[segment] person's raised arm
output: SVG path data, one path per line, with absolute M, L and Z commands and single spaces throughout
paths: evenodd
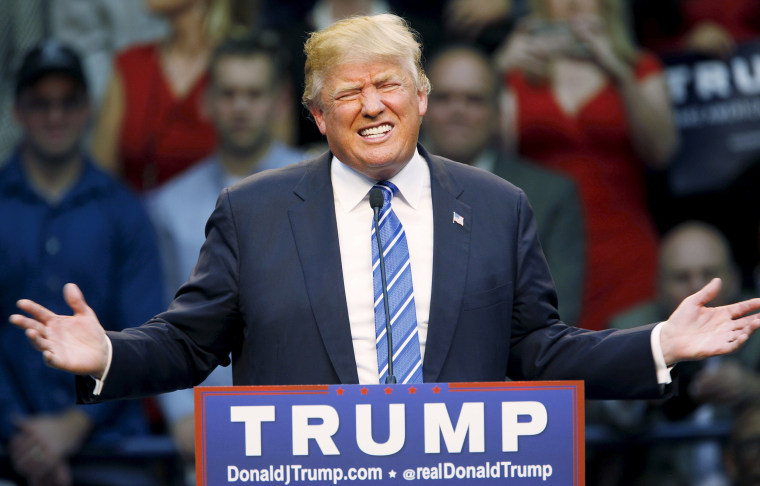
M 560 53 L 563 47 L 558 36 L 544 35 L 537 33 L 536 28 L 541 22 L 534 18 L 529 17 L 520 21 L 515 29 L 495 52 L 492 59 L 493 64 L 500 76 L 499 107 L 499 138 L 502 149 L 510 153 L 516 153 L 518 148 L 517 133 L 517 100 L 504 78 L 508 73 L 519 72 L 531 83 L 545 83 L 550 79 L 550 61 Z
M 25 330 L 27 337 L 35 348 L 41 352 L 47 365 L 79 375 L 90 375 L 99 379 L 103 377 L 107 366 L 109 350 L 108 338 L 96 315 L 86 303 L 81 290 L 74 284 L 69 283 L 64 288 L 64 298 L 75 314 L 71 316 L 57 315 L 46 308 L 32 301 L 24 299 L 17 302 L 18 307 L 32 317 L 28 317 L 18 314 L 10 315 L 9 322 Z
M 585 15 L 572 19 L 573 33 L 588 47 L 591 58 L 613 81 L 617 85 L 623 100 L 630 129 L 631 140 L 636 151 L 648 166 L 657 169 L 665 169 L 678 145 L 678 139 L 670 100 L 664 74 L 654 74 L 640 80 L 636 78 L 633 67 L 619 56 L 613 48 L 610 34 L 599 16 Z
M 678 307 L 663 325 L 660 337 L 661 348 L 667 365 L 670 366 L 682 361 L 703 359 L 708 357 L 732 353 L 740 347 L 760 325 L 760 314 L 747 315 L 760 309 L 760 297 L 720 307 L 709 307 L 705 306 L 719 293 L 722 280 L 715 278 L 699 291 L 683 300 Z

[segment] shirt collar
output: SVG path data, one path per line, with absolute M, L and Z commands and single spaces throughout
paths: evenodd
M 331 176 L 335 198 L 346 211 L 350 212 L 368 197 L 368 193 L 377 181 L 362 174 L 343 163 L 333 154 L 331 166 Z M 430 183 L 430 175 L 428 165 L 416 148 L 413 157 L 401 171 L 389 180 L 399 188 L 399 193 L 408 204 L 415 210 L 419 204 L 423 188 Z

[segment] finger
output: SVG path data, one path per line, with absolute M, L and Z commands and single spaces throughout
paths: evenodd
M 42 355 L 46 365 L 52 368 L 60 369 L 64 369 L 64 364 L 54 352 L 48 349 L 42 351 Z
M 760 318 L 754 316 L 747 316 L 740 319 L 734 320 L 734 322 L 737 326 L 733 332 L 737 335 L 744 335 L 748 339 L 760 326 Z
M 64 286 L 64 297 L 69 307 L 73 310 L 75 315 L 95 315 L 93 310 L 87 303 L 83 293 L 77 285 L 72 283 L 69 283 Z
M 760 309 L 760 297 L 751 299 L 724 306 L 722 307 L 735 319 Z M 747 316 L 745 317 L 754 318 L 759 316 Z
M 722 284 L 721 279 L 716 277 L 714 278 L 701 289 L 687 298 L 687 299 L 693 301 L 697 305 L 704 306 L 717 296 Z
M 64 293 L 64 297 L 67 303 L 76 314 L 86 314 L 91 312 L 90 308 L 89 308 L 79 287 L 75 284 L 71 283 L 67 283 L 64 287 L 63 291 Z
M 49 342 L 39 331 L 32 329 L 28 329 L 25 333 L 29 341 L 36 350 L 41 352 L 45 352 L 49 347 Z
M 56 314 L 43 306 L 33 301 L 26 299 L 17 300 L 17 307 L 29 314 L 37 320 L 43 323 L 57 316 Z
M 44 330 L 45 325 L 35 319 L 34 319 L 18 314 L 12 314 L 9 318 L 9 322 L 22 329 L 27 330 L 34 330 L 40 333 Z
M 729 353 L 733 352 L 739 349 L 749 338 L 749 334 L 741 332 L 734 335 L 729 341 Z

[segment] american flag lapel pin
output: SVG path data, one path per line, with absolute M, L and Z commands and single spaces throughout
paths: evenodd
M 464 225 L 464 217 L 460 215 L 456 212 L 453 212 L 453 223 L 455 223 L 463 227 Z

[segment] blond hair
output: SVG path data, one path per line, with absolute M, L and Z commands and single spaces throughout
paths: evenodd
M 402 18 L 392 14 L 379 14 L 381 15 L 351 17 L 334 23 L 329 27 L 320 31 L 311 33 L 303 48 L 306 56 L 305 68 L 305 86 L 302 101 L 307 108 L 311 108 L 319 104 L 320 95 L 326 78 L 330 70 L 341 63 L 386 60 L 400 63 L 413 79 L 416 89 L 430 93 L 430 84 L 422 67 L 421 45 L 416 34 Z
M 218 45 L 229 35 L 233 25 L 231 0 L 208 0 L 206 14 L 204 20 L 204 31 L 212 45 Z

